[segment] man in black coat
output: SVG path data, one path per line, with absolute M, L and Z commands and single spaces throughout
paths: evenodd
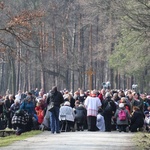
M 50 124 L 51 132 L 53 135 L 56 131 L 56 133 L 60 133 L 60 129 L 59 118 L 59 112 L 60 106 L 64 101 L 63 95 L 57 90 L 57 86 L 54 86 L 50 92 L 47 99 L 47 103 L 49 106 L 52 102 L 54 104 L 54 108 L 50 111 Z

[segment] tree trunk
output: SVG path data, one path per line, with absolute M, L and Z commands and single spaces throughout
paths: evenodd
M 5 76 L 5 64 L 3 62 L 1 65 L 1 79 L 0 90 L 2 93 L 2 95 L 5 91 L 3 90 L 7 88 L 5 87 L 7 82 L 6 83 Z
M 20 90 L 21 90 L 21 86 L 20 73 L 20 60 L 21 50 L 21 46 L 19 41 L 17 41 L 17 64 L 16 69 L 17 67 L 16 71 L 17 69 L 17 74 L 16 78 L 17 76 L 16 81 L 16 90 Z M 18 91 L 16 91 L 16 92 L 17 92 Z
M 75 66 L 74 62 L 75 64 L 74 60 L 75 62 L 74 58 L 75 44 L 75 32 L 76 30 L 74 25 L 72 36 L 72 43 L 71 50 L 73 54 L 73 58 L 71 66 L 71 83 L 70 81 L 71 85 L 71 89 L 74 94 L 74 64 Z
M 12 94 L 15 94 L 16 90 L 16 77 L 15 64 L 15 60 L 13 58 L 11 62 L 12 64 Z

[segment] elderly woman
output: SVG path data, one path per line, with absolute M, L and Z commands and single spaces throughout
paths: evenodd
M 84 126 L 86 122 L 86 118 L 87 114 L 86 116 L 87 112 L 84 106 L 85 105 L 79 104 L 81 103 L 77 101 L 76 103 L 76 107 L 74 108 L 75 116 L 75 123 L 78 131 L 81 131 L 79 130 L 83 131 L 84 130 Z
M 35 104 L 34 100 L 32 96 L 32 93 L 30 92 L 28 92 L 28 94 L 26 98 L 25 98 L 21 104 L 20 109 L 21 110 L 26 111 L 29 115 L 29 120 L 26 126 L 28 128 L 25 130 L 30 131 L 31 131 L 33 127 L 33 119 L 35 115 Z
M 10 109 L 11 113 L 11 117 L 13 117 L 14 113 L 18 110 L 20 109 L 20 99 L 15 99 L 14 103 L 11 105 Z
M 117 121 L 117 125 L 120 133 L 122 131 L 127 132 L 128 130 L 127 129 L 129 128 L 127 128 L 129 124 L 130 116 L 129 112 L 128 111 L 125 107 L 125 104 L 124 103 L 120 103 L 119 106 L 119 107 L 116 111 L 115 115 L 114 116 L 116 119 Z
M 74 120 L 75 116 L 73 108 L 70 106 L 70 102 L 68 101 L 66 101 L 63 106 L 60 107 L 59 118 L 59 119 L 63 124 L 64 120 L 65 120 L 68 125 L 68 127 L 67 131 L 71 131 L 70 130 L 74 131 Z

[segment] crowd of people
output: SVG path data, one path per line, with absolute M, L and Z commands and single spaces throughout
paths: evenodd
M 69 132 L 70 131 L 83 131 L 86 129 L 89 131 L 111 132 L 112 130 L 116 130 L 120 132 L 135 132 L 143 130 L 150 132 L 150 97 L 145 93 L 140 94 L 132 90 L 116 90 L 106 89 L 86 91 L 79 89 L 73 93 L 72 93 L 67 90 L 58 91 L 57 86 L 55 86 L 46 94 L 43 89 L 39 90 L 37 88 L 29 92 L 24 93 L 19 90 L 17 94 L 13 95 L 7 92 L 5 97 L 0 96 L 0 130 L 5 129 L 12 129 L 16 131 L 16 135 L 20 135 L 21 133 L 33 130 L 49 130 L 52 134 L 56 133 L 57 134 L 63 131 Z

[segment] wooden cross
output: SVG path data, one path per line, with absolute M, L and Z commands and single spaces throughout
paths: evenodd
M 94 73 L 92 67 L 86 71 L 87 76 L 88 74 L 89 84 L 89 90 L 92 90 L 92 77 Z

